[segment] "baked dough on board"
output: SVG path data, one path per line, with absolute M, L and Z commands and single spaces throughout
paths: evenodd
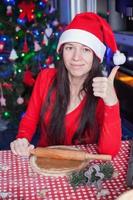
M 30 162 L 31 168 L 32 168 L 34 172 L 36 172 L 41 175 L 50 176 L 66 176 L 71 174 L 72 172 L 77 171 L 78 171 L 84 168 L 89 164 L 89 160 L 79 161 L 81 160 L 68 160 L 64 159 L 64 160 L 49 158 L 35 157 L 37 156 L 33 155 L 30 158 Z M 47 148 L 56 148 L 72 150 L 79 150 L 78 148 L 70 146 L 64 146 L 66 145 L 61 146 L 61 145 L 59 146 L 50 146 Z

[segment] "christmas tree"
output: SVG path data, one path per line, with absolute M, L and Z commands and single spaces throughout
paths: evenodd
M 15 0 L 3 0 L 0 6 L 0 11 L 1 15 L 0 20 L 0 122 L 2 125 L 4 121 L 5 122 L 4 127 L 2 126 L 0 131 L 6 129 L 7 121 L 15 123 L 17 125 L 19 122 L 25 111 L 38 73 L 46 68 L 50 68 L 55 67 L 55 63 L 58 61 L 59 57 L 56 53 L 56 48 L 59 37 L 65 26 L 59 23 L 59 14 L 56 9 L 53 0 L 23 0 L 19 1 Z

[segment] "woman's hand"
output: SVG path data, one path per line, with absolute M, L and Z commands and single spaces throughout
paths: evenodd
M 12 152 L 16 155 L 25 156 L 29 156 L 30 154 L 30 150 L 34 148 L 34 145 L 31 145 L 26 138 L 19 138 L 10 143 L 10 147 Z
M 95 77 L 93 80 L 93 85 L 92 83 L 93 91 L 94 96 L 99 97 L 101 97 L 102 98 L 106 105 L 110 106 L 115 105 L 118 101 L 118 99 L 115 91 L 114 84 L 114 79 L 118 69 L 119 69 L 119 66 L 117 66 L 113 68 L 109 76 L 107 77 Z

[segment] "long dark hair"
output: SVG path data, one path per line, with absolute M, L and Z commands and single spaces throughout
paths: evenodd
M 60 59 L 60 60 L 57 67 L 57 73 L 53 81 L 53 83 L 48 92 L 47 98 L 46 99 L 43 105 L 41 115 L 41 119 L 40 123 L 41 131 L 44 131 L 47 136 L 47 139 L 48 145 L 55 145 L 64 144 L 65 136 L 65 127 L 64 122 L 67 109 L 70 99 L 70 92 L 68 75 L 63 59 Z M 84 82 L 82 90 L 80 92 L 84 91 L 86 95 L 84 106 L 79 120 L 79 126 L 72 140 L 73 144 L 78 140 L 82 142 L 87 129 L 91 130 L 91 134 L 94 134 L 98 139 L 98 128 L 96 119 L 95 115 L 98 98 L 93 95 L 92 84 L 92 79 L 96 76 L 100 76 L 102 75 L 101 71 L 101 67 L 99 63 L 99 59 L 94 55 L 93 58 L 93 62 L 92 67 L 85 81 Z M 46 113 L 49 108 L 50 107 L 52 108 L 51 117 L 49 125 L 45 123 L 44 118 Z M 54 92 L 56 97 L 56 98 L 54 102 L 52 102 L 51 97 Z

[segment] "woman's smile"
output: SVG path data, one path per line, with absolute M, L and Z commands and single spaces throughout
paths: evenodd
M 76 69 L 80 68 L 80 69 L 85 65 L 83 64 L 69 64 L 73 67 L 71 68 L 76 68 Z

